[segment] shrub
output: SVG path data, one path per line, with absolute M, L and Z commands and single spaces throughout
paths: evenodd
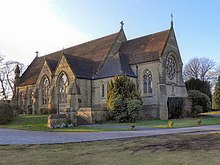
M 200 124 L 201 126 L 201 122 L 202 122 L 200 118 L 197 122 L 199 126 Z
M 195 90 L 189 90 L 188 92 L 188 96 L 192 99 L 193 103 L 192 108 L 192 116 L 196 116 L 198 113 L 205 112 L 209 112 L 211 109 L 211 102 L 208 96 L 205 94 L 199 91 Z M 199 107 L 200 106 L 202 107 Z
M 215 85 L 214 93 L 213 94 L 212 105 L 213 109 L 218 110 L 220 110 L 220 76 L 218 76 L 218 80 L 216 84 Z
M 183 99 L 185 98 L 177 97 L 170 97 L 172 98 L 168 98 L 168 103 L 167 101 L 168 107 L 168 114 L 169 118 L 182 118 L 183 116 L 183 112 L 182 108 L 183 104 Z
M 12 106 L 13 112 L 13 117 L 18 117 L 19 115 L 20 110 L 18 106 Z
M 185 83 L 187 90 L 197 90 L 205 94 L 211 99 L 212 97 L 211 90 L 211 86 L 209 81 L 203 81 L 199 79 L 191 78 L 189 80 L 185 82 Z
M 140 96 L 135 85 L 128 77 L 124 75 L 125 76 L 116 76 L 114 79 L 114 83 L 112 80 L 109 84 L 108 82 L 107 101 L 107 107 L 110 113 L 108 114 L 112 114 L 113 119 L 114 119 L 120 122 L 131 122 L 136 120 L 139 116 L 139 112 L 141 108 L 142 104 L 142 101 Z
M 49 111 L 50 114 L 57 114 L 57 109 L 55 108 L 51 108 Z
M 191 117 L 197 117 L 198 114 L 203 112 L 204 111 L 202 106 L 198 105 L 196 105 L 192 107 L 191 113 Z
M 6 103 L 1 103 L 0 106 L 0 124 L 6 124 L 12 120 L 13 118 L 13 107 L 10 105 Z
M 120 97 L 116 99 L 116 107 L 118 107 L 119 108 L 114 111 L 113 115 L 116 120 L 120 122 L 133 122 L 139 117 L 139 113 L 142 103 L 139 99 L 135 98 L 122 98 Z
M 32 105 L 28 105 L 28 112 L 26 113 L 31 114 L 33 113 Z
M 57 113 L 57 109 L 55 108 L 47 109 L 49 108 L 41 108 L 40 111 L 41 114 L 56 114 Z
M 168 128 L 173 128 L 174 122 L 172 121 L 168 121 Z
M 46 108 L 41 108 L 40 111 L 41 114 L 49 114 L 49 110 Z

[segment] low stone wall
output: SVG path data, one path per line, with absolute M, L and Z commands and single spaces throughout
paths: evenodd
M 48 118 L 48 123 L 47 127 L 52 128 L 58 128 L 71 127 L 74 125 L 68 121 L 70 120 L 66 117 L 66 115 L 64 114 L 51 114 Z
M 93 123 L 92 116 L 92 111 L 91 107 L 83 107 L 85 108 L 80 108 L 77 112 L 77 116 L 79 116 L 85 120 L 89 123 Z

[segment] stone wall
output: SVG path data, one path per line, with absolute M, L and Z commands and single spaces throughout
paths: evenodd
M 72 123 L 68 123 L 68 121 L 68 120 L 65 114 L 51 114 L 48 118 L 48 123 L 47 127 L 50 128 L 61 128 L 68 127 L 68 124 L 70 125 Z

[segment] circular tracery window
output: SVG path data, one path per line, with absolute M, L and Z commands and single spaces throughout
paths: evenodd
M 170 57 L 168 57 L 166 65 L 166 69 L 167 77 L 171 80 L 175 77 L 176 71 L 176 64 L 174 59 L 171 55 Z

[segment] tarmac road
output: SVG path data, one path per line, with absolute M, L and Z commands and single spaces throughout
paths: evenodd
M 165 129 L 146 129 L 142 130 L 120 131 L 98 132 L 55 132 L 33 131 L 28 131 L 22 130 L 8 129 L 0 128 L 0 145 L 19 144 L 53 144 L 64 143 L 77 142 L 96 141 L 105 140 L 122 139 L 138 137 L 142 137 L 155 136 L 168 134 L 189 133 L 201 133 L 216 132 L 220 132 L 220 125 L 214 125 L 210 126 L 206 126 L 192 127 L 185 128 Z

